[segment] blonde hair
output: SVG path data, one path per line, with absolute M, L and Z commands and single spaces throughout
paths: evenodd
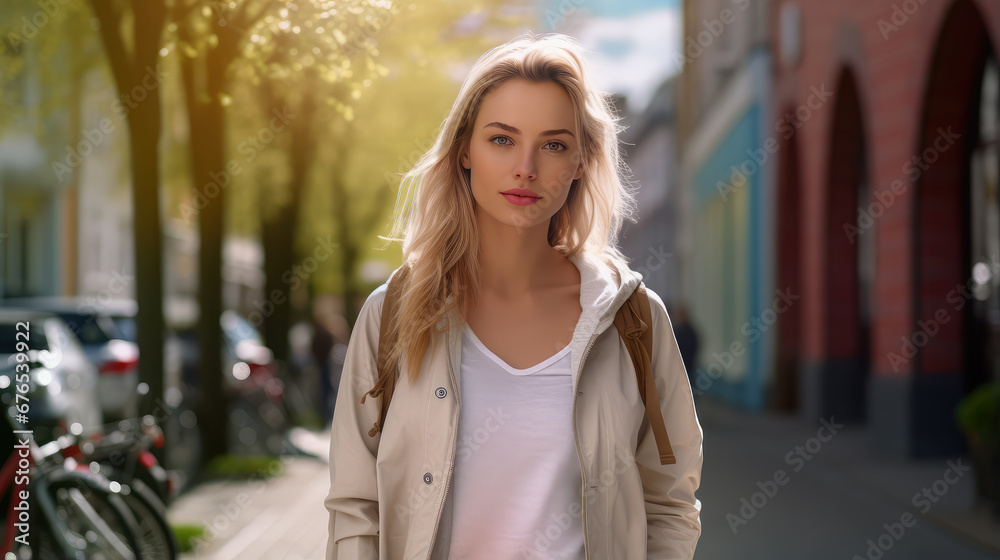
M 433 145 L 403 177 L 397 199 L 396 218 L 389 236 L 380 238 L 402 243 L 404 265 L 411 265 L 408 280 L 399 302 L 398 314 L 393 326 L 396 343 L 387 357 L 389 365 L 398 364 L 405 351 L 411 382 L 416 380 L 438 322 L 453 308 L 461 309 L 477 292 L 480 277 L 479 232 L 468 170 L 461 165 L 461 154 L 468 148 L 474 123 L 485 95 L 510 78 L 555 82 L 563 87 L 572 99 L 577 127 L 581 135 L 582 178 L 573 181 L 567 200 L 550 221 L 547 238 L 550 245 L 569 257 L 587 251 L 597 255 L 610 265 L 626 268 L 626 259 L 617 247 L 618 234 L 626 217 L 634 222 L 635 200 L 625 177 L 627 170 L 618 147 L 619 120 L 609 94 L 597 89 L 589 79 L 582 46 L 576 39 L 558 33 L 540 34 L 526 32 L 484 54 L 471 69 Z

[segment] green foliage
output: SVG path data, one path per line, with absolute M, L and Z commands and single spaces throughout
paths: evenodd
M 322 430 L 324 427 L 324 423 L 322 418 L 318 412 L 314 410 L 305 410 L 300 413 L 297 419 L 296 425 L 307 429 L 318 430 Z
M 213 477 L 240 478 L 253 476 L 259 478 L 269 478 L 283 474 L 283 464 L 279 458 L 274 456 L 257 456 L 221 455 L 213 459 L 208 465 L 206 471 L 208 475 Z
M 1000 451 L 1000 382 L 992 382 L 981 386 L 961 400 L 956 410 L 956 419 L 961 429 L 977 444 L 981 445 L 989 452 L 994 452 Z
M 63 144 L 67 138 L 53 136 L 53 128 L 59 133 L 65 132 L 65 114 L 68 106 L 75 102 L 79 104 L 83 78 L 90 70 L 103 68 L 102 52 L 91 12 L 86 2 L 70 1 L 41 2 L 28 0 L 5 0 L 0 15 L 0 130 L 15 127 L 40 138 Z M 76 141 L 79 131 L 69 131 L 72 140 Z
M 191 552 L 194 548 L 195 541 L 199 539 L 203 539 L 207 533 L 206 527 L 201 524 L 172 524 L 171 528 L 177 540 L 180 552 L 184 553 Z

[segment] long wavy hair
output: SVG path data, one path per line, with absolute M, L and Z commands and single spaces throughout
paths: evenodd
M 555 82 L 563 87 L 573 101 L 576 125 L 581 134 L 582 178 L 573 181 L 566 202 L 550 220 L 547 236 L 549 244 L 568 257 L 587 251 L 597 255 L 610 265 L 627 267 L 627 260 L 617 247 L 618 234 L 626 218 L 634 222 L 635 201 L 619 146 L 620 121 L 609 93 L 598 90 L 590 80 L 582 46 L 575 38 L 558 33 L 540 34 L 526 32 L 484 54 L 471 69 L 433 145 L 402 178 L 396 205 L 396 216 L 389 236 L 380 238 L 402 243 L 403 266 L 411 266 L 391 333 L 398 341 L 386 357 L 393 368 L 400 363 L 405 352 L 410 381 L 416 381 L 426 352 L 442 317 L 476 299 L 481 271 L 476 203 L 471 189 L 470 172 L 461 165 L 460 156 L 468 148 L 475 120 L 484 97 L 510 78 Z

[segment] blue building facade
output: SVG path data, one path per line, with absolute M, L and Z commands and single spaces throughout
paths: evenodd
M 702 337 L 693 386 L 696 393 L 708 394 L 752 411 L 766 407 L 769 373 L 772 369 L 777 311 L 787 305 L 773 289 L 773 154 L 760 146 L 776 146 L 769 102 L 770 56 L 764 49 L 754 49 L 705 113 L 700 126 L 689 139 L 683 158 L 684 187 L 692 192 L 687 225 L 690 232 L 690 265 L 687 275 L 692 318 Z

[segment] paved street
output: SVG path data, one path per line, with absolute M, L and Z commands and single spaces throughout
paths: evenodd
M 991 524 L 987 515 L 969 515 L 974 482 L 971 470 L 959 476 L 950 472 L 949 460 L 963 468 L 970 465 L 967 460 L 939 459 L 912 462 L 879 455 L 865 430 L 847 426 L 835 434 L 797 419 L 772 415 L 747 415 L 706 399 L 697 402 L 705 437 L 705 462 L 701 491 L 703 532 L 696 555 L 696 560 L 847 560 L 880 558 L 906 560 L 975 560 L 1000 558 L 1000 519 Z M 921 497 L 916 508 L 910 501 L 927 486 L 932 498 Z M 993 541 L 974 547 L 973 539 Z
M 969 513 L 974 479 L 967 460 L 955 458 L 908 462 L 876 454 L 864 429 L 837 426 L 835 417 L 824 430 L 797 419 L 772 415 L 748 415 L 709 400 L 697 401 L 705 436 L 705 466 L 701 491 L 703 531 L 696 560 L 846 560 L 882 558 L 886 560 L 975 560 L 1000 559 L 1000 521 L 991 521 L 985 513 Z M 212 537 L 186 558 L 236 559 L 322 559 L 326 541 L 326 513 L 321 502 L 329 484 L 326 464 L 296 456 L 285 460 L 285 474 L 267 482 L 259 480 L 222 482 L 205 485 L 179 498 L 170 510 L 172 522 L 201 522 L 209 526 Z M 299 432 L 295 440 L 303 449 L 325 455 L 327 436 Z M 926 487 L 929 494 L 913 505 L 912 498 Z

